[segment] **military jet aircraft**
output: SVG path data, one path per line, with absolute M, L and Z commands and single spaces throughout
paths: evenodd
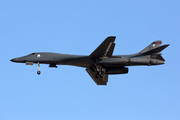
M 160 65 L 165 63 L 165 61 L 161 55 L 163 54 L 159 53 L 166 48 L 170 44 L 161 46 L 162 41 L 155 41 L 153 42 L 148 46 L 140 52 L 135 54 L 129 55 L 113 55 L 113 51 L 115 46 L 114 42 L 116 37 L 114 36 L 110 36 L 105 39 L 89 56 L 76 55 L 64 54 L 55 53 L 43 52 L 32 53 L 26 56 L 15 58 L 10 61 L 20 63 L 25 63 L 26 65 L 30 65 L 37 64 L 38 68 L 37 74 L 39 75 L 41 73 L 40 70 L 40 64 L 49 64 L 49 67 L 53 67 L 57 68 L 57 65 L 69 65 L 81 67 L 84 67 L 88 73 L 97 85 L 106 85 L 108 81 L 108 75 L 119 74 L 124 74 L 128 73 L 128 69 L 127 66 L 132 66 L 143 65 L 147 66 L 156 65 Z

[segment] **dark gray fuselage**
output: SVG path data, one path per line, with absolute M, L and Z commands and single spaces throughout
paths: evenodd
M 155 65 L 164 64 L 164 62 L 153 59 L 147 58 L 149 57 L 144 57 L 138 56 L 138 54 L 129 55 L 125 55 L 113 56 L 110 58 L 101 58 L 94 60 L 92 60 L 88 57 L 90 56 L 76 55 L 63 54 L 55 53 L 41 52 L 43 53 L 38 52 L 40 53 L 33 53 L 29 55 L 12 59 L 11 61 L 21 63 L 25 63 L 29 62 L 36 63 L 44 64 L 63 65 L 71 65 L 75 66 L 84 67 L 86 68 L 94 64 L 100 65 L 104 67 L 118 67 L 125 66 L 144 65 Z

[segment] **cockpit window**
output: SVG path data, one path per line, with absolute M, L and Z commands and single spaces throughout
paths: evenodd
M 41 56 L 41 54 L 37 54 L 37 57 L 40 58 Z

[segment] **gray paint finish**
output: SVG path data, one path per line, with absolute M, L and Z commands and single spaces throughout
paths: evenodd
M 81 67 L 84 67 L 88 73 L 97 85 L 106 85 L 108 81 L 108 75 L 111 74 L 124 74 L 128 73 L 128 68 L 125 67 L 127 66 L 131 66 L 144 65 L 148 66 L 155 65 L 160 65 L 165 63 L 165 61 L 160 52 L 170 45 L 165 45 L 161 46 L 162 41 L 155 41 L 153 42 L 148 46 L 140 52 L 135 54 L 129 55 L 119 55 L 113 56 L 114 46 L 115 48 L 115 44 L 114 42 L 116 37 L 114 36 L 110 36 L 105 39 L 89 56 L 75 55 L 63 54 L 46 52 L 42 52 L 32 53 L 26 56 L 15 58 L 11 60 L 12 62 L 21 63 L 26 63 L 26 65 L 33 65 L 33 63 L 37 63 L 38 65 L 38 69 L 37 73 L 40 74 L 40 68 L 39 64 L 49 64 L 49 67 L 57 67 L 57 65 L 69 65 Z

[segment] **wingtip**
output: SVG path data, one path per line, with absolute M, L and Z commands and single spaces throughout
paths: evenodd
M 107 40 L 110 41 L 114 42 L 116 38 L 116 36 L 109 36 L 105 39 L 109 39 Z
M 106 38 L 116 38 L 116 36 L 109 36 Z

